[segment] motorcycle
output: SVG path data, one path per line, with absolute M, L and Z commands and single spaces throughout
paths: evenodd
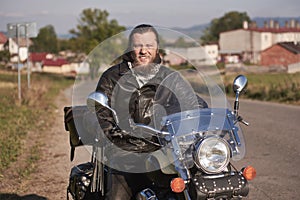
M 234 109 L 215 107 L 188 110 L 172 114 L 162 117 L 161 124 L 162 129 L 158 129 L 142 124 L 138 124 L 129 119 L 132 130 L 145 132 L 150 137 L 154 137 L 158 138 L 158 142 L 159 150 L 146 155 L 144 160 L 145 164 L 151 184 L 139 192 L 135 197 L 138 200 L 151 200 L 166 199 L 166 197 L 162 197 L 158 188 L 166 188 L 169 193 L 175 194 L 176 198 L 188 200 L 221 199 L 240 199 L 247 196 L 249 192 L 249 181 L 255 178 L 256 174 L 255 168 L 251 166 L 246 166 L 239 170 L 233 165 L 233 161 L 239 161 L 245 156 L 245 144 L 240 124 L 249 125 L 239 114 L 239 100 L 240 94 L 244 91 L 247 86 L 247 78 L 241 74 L 235 78 L 233 85 L 233 89 L 235 93 Z M 99 141 L 100 136 L 94 136 L 83 138 L 79 137 L 77 132 L 77 139 L 74 143 L 70 138 L 70 142 L 73 149 L 81 143 L 92 145 L 92 155 L 91 162 L 73 168 L 70 175 L 70 183 L 68 189 L 74 199 L 88 199 L 88 196 L 96 195 L 99 199 L 104 198 L 104 194 L 106 177 L 106 153 L 109 148 Z M 87 99 L 87 107 L 84 107 L 85 112 L 92 116 L 96 109 L 105 107 L 112 112 L 117 126 L 119 121 L 116 111 L 108 105 L 108 99 L 104 94 L 97 92 L 92 92 Z M 74 125 L 70 125 L 70 120 L 65 120 L 68 131 L 76 129 Z M 142 140 L 146 140 L 147 136 L 143 136 Z

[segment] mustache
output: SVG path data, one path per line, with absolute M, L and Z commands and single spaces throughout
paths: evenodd
M 156 63 L 151 63 L 147 65 L 138 65 L 134 66 L 133 71 L 134 69 L 134 72 L 138 75 L 145 76 L 149 76 L 154 75 L 158 72 L 160 67 L 158 66 L 161 66 L 156 64 Z

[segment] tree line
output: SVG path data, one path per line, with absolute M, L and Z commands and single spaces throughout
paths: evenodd
M 69 50 L 80 53 L 88 53 L 97 45 L 106 39 L 114 35 L 126 30 L 125 26 L 120 25 L 116 19 L 108 20 L 109 14 L 106 10 L 87 8 L 89 9 L 84 9 L 80 15 L 79 21 L 77 27 L 68 31 L 73 36 L 69 39 L 59 39 L 52 25 L 48 25 L 40 29 L 37 37 L 32 39 L 33 44 L 30 48 L 30 52 L 42 52 L 57 53 L 64 50 Z M 203 44 L 206 43 L 217 43 L 219 39 L 219 34 L 222 32 L 242 28 L 243 23 L 244 21 L 251 22 L 250 18 L 246 12 L 239 13 L 241 12 L 232 11 L 227 13 L 220 18 L 216 18 L 211 21 L 209 26 L 204 30 L 203 35 L 199 39 L 199 43 Z M 178 38 L 173 45 L 177 47 L 183 47 L 184 43 L 183 38 Z

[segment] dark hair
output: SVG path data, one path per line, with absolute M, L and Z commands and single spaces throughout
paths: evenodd
M 141 24 L 135 27 L 134 28 L 131 32 L 129 36 L 129 44 L 128 44 L 130 48 L 132 45 L 133 35 L 137 33 L 143 34 L 144 33 L 149 32 L 153 32 L 155 34 L 156 38 L 157 44 L 159 44 L 159 38 L 158 33 L 155 28 L 151 25 L 147 24 Z
M 131 58 L 132 47 L 133 39 L 133 35 L 137 33 L 142 34 L 148 32 L 152 32 L 155 34 L 157 43 L 159 46 L 159 38 L 157 30 L 151 25 L 147 24 L 141 24 L 134 27 L 129 36 L 129 40 L 127 49 L 124 55 L 122 56 L 124 61 L 128 61 L 132 62 L 133 60 L 132 56 Z M 159 55 L 159 53 L 158 52 L 154 61 L 156 63 L 161 63 L 161 59 Z

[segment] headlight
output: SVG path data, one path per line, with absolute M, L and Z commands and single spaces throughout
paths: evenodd
M 204 139 L 197 145 L 196 150 L 194 156 L 194 160 L 197 167 L 201 169 L 205 172 L 210 174 L 213 173 L 218 173 L 224 170 L 228 164 L 229 163 L 230 155 L 230 150 L 228 145 L 226 141 L 221 138 L 217 137 L 209 137 Z

